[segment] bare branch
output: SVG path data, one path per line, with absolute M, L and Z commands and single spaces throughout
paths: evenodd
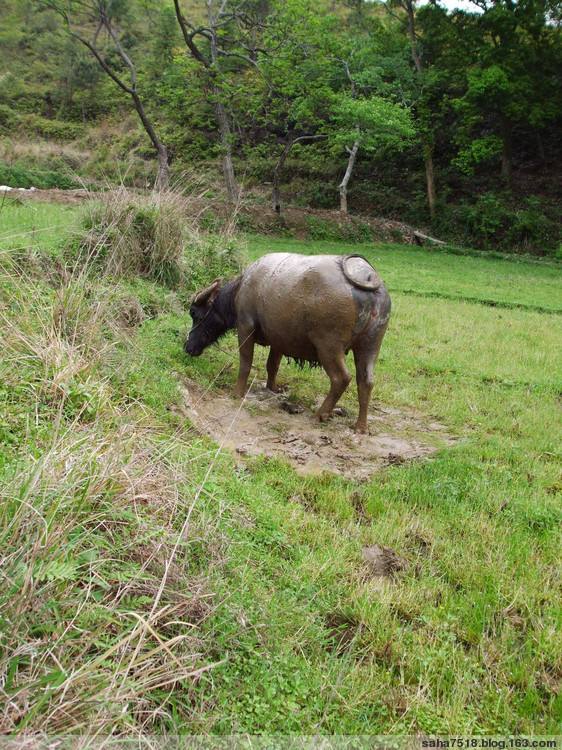
M 193 30 L 193 26 L 187 22 L 180 9 L 179 0 L 174 0 L 174 6 L 178 22 L 186 45 L 194 58 L 206 68 L 210 68 L 210 62 L 202 53 L 193 40 L 198 30 Z
M 102 56 L 99 50 L 89 41 L 73 30 L 68 26 L 68 33 L 82 44 L 87 47 L 94 56 L 102 68 L 111 79 L 124 91 L 131 96 L 135 93 L 135 89 L 129 86 L 115 73 Z
M 105 16 L 104 25 L 114 44 L 121 58 L 129 70 L 133 89 L 136 89 L 137 77 L 135 68 L 130 58 L 127 54 L 114 30 L 110 20 Z

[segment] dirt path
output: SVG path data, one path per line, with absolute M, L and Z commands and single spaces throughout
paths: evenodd
M 445 431 L 444 426 L 413 411 L 402 410 L 372 403 L 369 420 L 370 436 L 356 436 L 349 426 L 354 422 L 350 414 L 338 414 L 327 423 L 319 424 L 310 411 L 288 401 L 286 396 L 273 394 L 261 386 L 254 386 L 243 405 L 226 393 L 206 392 L 191 382 L 183 390 L 184 400 L 182 411 L 200 431 L 236 453 L 239 457 L 263 455 L 285 459 L 301 474 L 317 474 L 327 471 L 355 480 L 367 479 L 382 467 L 429 456 L 436 451 L 454 443 L 455 439 Z

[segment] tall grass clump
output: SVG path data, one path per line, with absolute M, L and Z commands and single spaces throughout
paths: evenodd
M 186 691 L 210 665 L 198 626 L 205 619 L 210 603 L 204 574 L 193 566 L 189 530 L 181 527 L 187 511 L 178 489 L 185 480 L 166 452 L 171 449 L 152 439 L 149 431 L 126 425 L 108 433 L 100 421 L 86 430 L 73 426 L 54 436 L 40 456 L 30 456 L 5 474 L 0 493 L 3 511 L 0 517 L 1 564 L 0 607 L 2 612 L 0 672 L 0 725 L 4 733 L 127 733 L 162 728 L 173 714 L 189 718 L 190 706 L 176 707 L 173 689 Z
M 212 609 L 206 574 L 213 562 L 205 550 L 216 547 L 216 528 L 202 521 L 198 507 L 197 451 L 191 451 L 189 463 L 179 458 L 185 445 L 178 436 L 159 433 L 145 408 L 126 399 L 111 385 L 116 350 L 128 346 L 131 358 L 135 347 L 124 332 L 120 306 L 88 267 L 61 274 L 58 285 L 31 275 L 8 253 L 0 261 L 0 316 L 2 352 L 0 363 L 0 590 L 0 733 L 21 735 L 38 733 L 127 734 L 161 731 L 174 720 L 188 721 L 195 709 L 186 697 L 213 663 L 201 626 Z
M 242 254 L 230 228 L 219 234 L 212 235 L 202 232 L 198 225 L 197 211 L 188 197 L 172 192 L 136 194 L 122 188 L 102 195 L 100 199 L 87 204 L 80 229 L 71 244 L 71 252 L 80 261 L 93 265 L 99 273 L 116 278 L 140 276 L 172 288 L 184 287 L 195 288 L 213 276 L 233 275 L 240 268 Z

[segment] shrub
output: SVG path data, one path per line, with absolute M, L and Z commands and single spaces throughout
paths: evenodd
M 530 251 L 546 254 L 552 253 L 560 239 L 560 229 L 555 217 L 549 215 L 549 206 L 537 197 L 528 197 L 518 207 L 511 195 L 492 192 L 482 193 L 473 203 L 465 202 L 451 210 L 441 218 L 436 229 L 446 236 L 454 236 L 463 242 L 484 249 L 502 248 L 508 250 L 517 250 Z
M 80 137 L 84 132 L 84 128 L 81 124 L 53 119 L 46 118 L 36 114 L 19 115 L 19 122 L 22 129 L 25 132 L 31 133 L 55 140 L 73 140 Z
M 547 216 L 539 198 L 533 196 L 526 199 L 522 208 L 518 209 L 514 214 L 506 236 L 508 243 L 527 249 L 541 248 L 541 246 L 551 247 L 556 234 L 556 228 Z
M 69 189 L 80 187 L 79 183 L 67 174 L 61 173 L 56 171 L 31 168 L 16 163 L 12 165 L 7 165 L 0 162 L 0 183 L 15 188 L 24 188 L 28 189 L 34 187 L 41 189 Z
M 372 241 L 373 237 L 373 232 L 369 224 L 353 217 L 341 221 L 324 219 L 313 215 L 309 215 L 306 220 L 307 227 L 310 238 L 314 240 L 335 241 L 364 242 Z
M 17 113 L 8 106 L 0 103 L 0 132 L 10 132 L 15 126 L 17 122 Z
M 34 113 L 25 114 L 19 113 L 6 104 L 0 104 L 0 131 L 9 132 L 17 128 L 19 133 L 39 135 L 49 139 L 63 141 L 73 140 L 83 135 L 85 127 L 79 123 L 47 118 Z

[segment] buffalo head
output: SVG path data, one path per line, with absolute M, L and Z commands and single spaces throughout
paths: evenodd
M 198 356 L 211 344 L 217 341 L 230 327 L 221 313 L 218 297 L 221 289 L 221 279 L 216 279 L 211 285 L 197 294 L 192 301 L 190 312 L 193 324 L 184 346 L 185 352 L 191 356 Z

